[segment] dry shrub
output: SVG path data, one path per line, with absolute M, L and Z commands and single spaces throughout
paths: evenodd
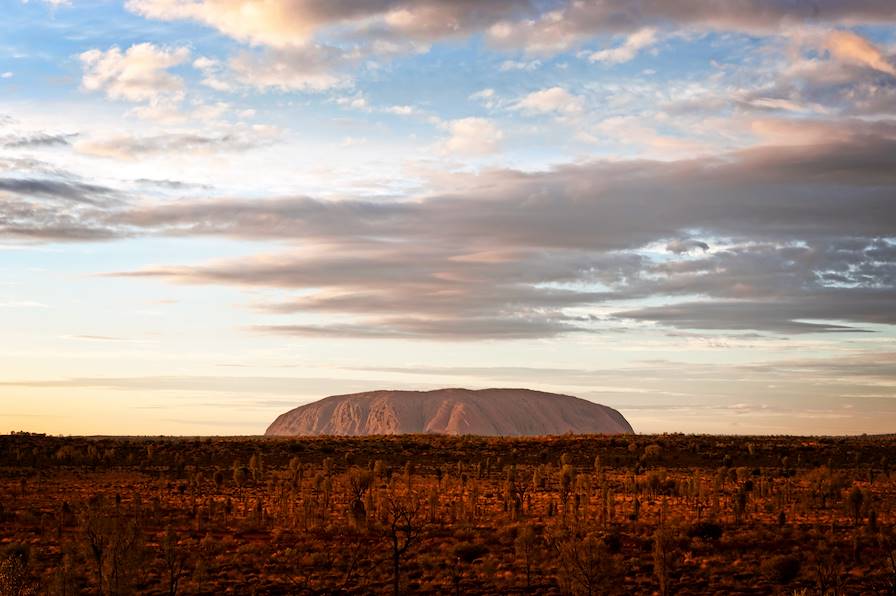
M 801 568 L 801 562 L 798 557 L 791 555 L 778 555 L 762 561 L 760 569 L 763 575 L 769 579 L 773 583 L 781 585 L 789 583 L 798 576 Z

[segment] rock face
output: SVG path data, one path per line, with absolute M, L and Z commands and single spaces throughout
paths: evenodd
M 393 391 L 387 390 L 332 396 L 294 409 L 279 416 L 265 432 L 270 436 L 346 435 L 379 435 L 417 433 L 521 436 L 567 434 L 632 434 L 633 429 L 624 417 L 614 409 L 571 396 L 521 389 L 488 389 L 482 390 L 442 389 L 433 391 Z

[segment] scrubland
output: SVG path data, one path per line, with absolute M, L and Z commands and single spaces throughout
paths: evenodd
M 0 594 L 408 594 L 896 594 L 896 470 L 896 437 L 742 437 L 665 435 L 504 438 L 425 436 L 278 439 L 268 438 L 64 438 L 20 433 L 0 436 Z

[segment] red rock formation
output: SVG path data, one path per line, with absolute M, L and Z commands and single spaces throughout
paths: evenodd
M 633 434 L 632 427 L 617 410 L 579 398 L 564 395 L 521 389 L 495 389 L 471 390 L 454 388 L 431 391 L 395 391 L 385 390 L 329 397 L 294 409 L 279 416 L 266 431 L 266 435 L 284 436 L 331 435 L 371 435 L 417 433 L 491 435 L 515 436 L 520 435 L 591 434 Z

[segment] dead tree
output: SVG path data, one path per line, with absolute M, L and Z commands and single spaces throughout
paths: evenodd
M 413 493 L 398 495 L 391 491 L 384 499 L 384 530 L 391 547 L 393 574 L 393 592 L 396 596 L 400 595 L 400 576 L 402 562 L 409 550 L 415 546 L 421 539 L 424 523 L 423 509 L 421 500 Z

